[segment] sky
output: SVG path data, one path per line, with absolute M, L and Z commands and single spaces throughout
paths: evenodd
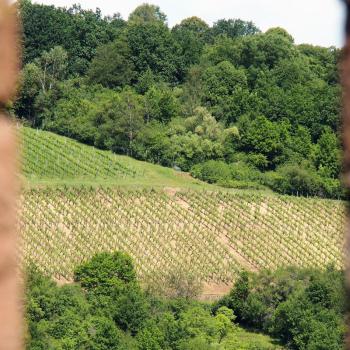
M 239 18 L 246 20 L 253 21 L 261 30 L 265 31 L 269 28 L 279 26 L 284 28 L 294 37 L 296 44 L 305 43 L 324 46 L 342 46 L 343 42 L 344 5 L 341 0 L 154 0 L 150 1 L 142 0 L 33 0 L 34 2 L 68 7 L 75 3 L 80 3 L 83 8 L 90 9 L 100 8 L 105 15 L 111 15 L 118 12 L 126 19 L 130 13 L 139 5 L 146 2 L 158 5 L 168 16 L 168 22 L 170 26 L 180 23 L 183 18 L 194 16 L 198 16 L 210 24 L 222 18 Z

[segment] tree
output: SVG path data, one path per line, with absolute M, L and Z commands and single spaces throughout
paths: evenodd
M 224 61 L 214 66 L 210 67 L 204 72 L 203 77 L 204 92 L 203 96 L 204 102 L 210 106 L 213 113 L 218 119 L 224 122 L 234 120 L 238 117 L 232 114 L 229 107 L 233 104 L 233 96 L 237 93 L 247 88 L 247 78 L 244 70 L 235 68 L 229 61 Z
M 283 165 L 278 168 L 276 173 L 267 174 L 267 184 L 275 191 L 283 194 L 307 196 L 323 196 L 324 191 L 322 181 L 320 177 L 312 166 L 303 160 L 301 163 L 296 164 L 292 163 Z
M 130 84 L 135 77 L 134 66 L 131 60 L 131 51 L 125 39 L 120 38 L 113 42 L 102 46 L 97 49 L 96 55 L 92 61 L 88 72 L 87 73 L 91 82 L 100 84 L 105 87 L 110 88 L 123 87 Z
M 35 106 L 35 101 L 41 89 L 39 76 L 41 75 L 40 68 L 36 64 L 32 63 L 26 65 L 23 69 L 20 76 L 20 85 L 19 94 L 15 103 L 15 109 L 16 113 L 19 117 L 24 118 L 28 120 L 36 127 L 39 123 L 37 113 Z
M 206 90 L 207 100 L 213 105 L 219 103 L 221 98 L 228 97 L 232 95 L 236 89 L 241 88 L 247 87 L 247 79 L 244 70 L 236 69 L 231 63 L 227 61 L 223 61 L 216 65 L 217 66 L 210 67 L 204 72 L 203 79 L 205 86 Z
M 119 350 L 123 336 L 122 332 L 118 329 L 112 320 L 106 317 L 95 316 L 91 316 L 83 321 L 82 327 L 85 331 L 86 336 L 82 339 L 81 344 L 81 348 L 89 350 L 93 350 L 97 349 L 102 350 Z
M 66 51 L 60 46 L 52 48 L 49 52 L 44 51 L 41 56 L 32 63 L 27 64 L 24 68 L 21 75 L 21 83 L 18 101 L 15 103 L 15 108 L 18 115 L 32 122 L 34 126 L 40 126 L 45 118 L 50 118 L 54 107 L 60 95 L 60 83 L 66 78 L 68 57 Z
M 271 31 L 264 34 L 242 37 L 237 40 L 235 45 L 236 51 L 235 57 L 237 57 L 235 64 L 243 66 L 247 68 L 251 67 L 266 68 L 270 69 L 274 67 L 283 59 L 291 59 L 295 57 L 296 51 L 290 39 L 284 35 Z
M 43 51 L 48 51 L 56 46 L 62 46 L 68 53 L 69 58 L 68 65 L 68 72 L 73 75 L 84 74 L 96 52 L 96 48 L 101 45 L 114 40 L 120 30 L 124 26 L 124 22 L 118 14 L 111 17 L 103 18 L 99 9 L 95 11 L 85 10 L 76 5 L 68 9 L 38 4 L 34 4 L 28 0 L 21 0 L 19 5 L 23 24 L 24 62 L 29 63 L 40 56 Z
M 171 161 L 165 158 L 165 154 L 167 149 L 171 148 L 171 142 L 167 134 L 167 127 L 165 124 L 155 121 L 150 121 L 137 135 L 133 144 L 133 153 L 135 157 L 139 159 L 146 160 L 153 163 L 171 165 Z
M 285 130 L 283 124 L 273 123 L 263 116 L 259 116 L 251 120 L 246 116 L 242 116 L 238 122 L 238 128 L 241 136 L 239 144 L 239 149 L 247 153 L 251 152 L 262 155 L 266 158 L 267 162 L 266 164 L 268 168 L 274 168 L 281 160 L 279 159 L 283 154 L 289 142 L 289 135 L 288 130 Z M 257 164 L 255 164 L 263 170 L 264 166 Z
M 179 79 L 181 82 L 185 80 L 187 73 L 191 66 L 191 65 L 199 63 L 200 57 L 202 53 L 204 46 L 209 40 L 209 27 L 207 23 L 197 17 L 191 17 L 183 20 L 180 24 L 173 27 L 172 32 L 172 36 L 174 37 L 180 48 L 179 54 L 180 66 L 182 71 Z
M 308 65 L 313 72 L 321 79 L 326 81 L 330 84 L 338 84 L 339 82 L 338 61 L 339 63 L 340 49 L 333 47 L 327 48 L 306 44 L 302 44 L 297 47 L 299 51 L 309 59 Z
M 116 96 L 114 100 L 110 101 L 110 104 L 105 107 L 103 118 L 103 123 L 100 128 L 96 143 L 99 146 L 118 152 L 132 155 L 134 141 L 144 124 L 145 109 L 142 97 L 136 94 L 133 90 L 126 88 Z M 99 118 L 100 114 L 95 116 Z
M 211 114 L 206 108 L 201 107 L 197 107 L 194 112 L 193 116 L 186 119 L 184 124 L 187 130 L 192 132 L 198 135 L 204 139 L 208 139 L 214 141 L 220 140 L 223 135 L 223 125 L 218 122 Z
M 136 281 L 136 275 L 131 258 L 125 254 L 117 252 L 112 254 L 102 253 L 97 254 L 89 261 L 77 267 L 74 273 L 74 280 L 80 283 L 82 287 L 89 292 L 93 292 L 96 290 L 99 292 L 109 292 L 109 289 L 120 286 L 120 283 L 132 283 Z
M 280 27 L 274 27 L 276 28 L 271 28 L 268 30 L 266 32 L 267 35 L 278 35 L 284 37 L 290 41 L 292 43 L 294 43 L 294 38 L 284 29 Z
M 297 84 L 301 85 L 305 85 L 316 78 L 312 72 L 309 67 L 307 57 L 297 57 L 292 60 L 281 60 L 274 68 L 271 72 L 270 77 L 270 82 L 274 82 L 278 86 L 284 89 L 290 89 Z
M 253 35 L 259 33 L 260 31 L 253 22 L 247 22 L 240 19 L 221 19 L 214 23 L 212 30 L 212 35 L 214 36 L 225 35 L 229 37 L 234 38 L 242 36 Z
M 139 76 L 148 69 L 150 70 L 163 81 L 173 83 L 177 82 L 178 78 L 177 74 L 178 70 L 178 55 L 179 47 L 173 39 L 169 30 L 165 25 L 159 22 L 147 22 L 143 23 L 133 23 L 128 26 L 126 34 L 128 43 L 131 50 L 131 59 Z
M 166 123 L 170 121 L 173 118 L 179 115 L 180 111 L 180 105 L 173 91 L 167 87 L 161 86 L 153 86 L 146 92 L 145 97 L 146 121 L 155 120 Z
M 183 86 L 183 93 L 181 97 L 184 105 L 185 115 L 193 115 L 196 108 L 200 106 L 204 95 L 204 88 L 202 78 L 204 68 L 198 65 L 193 65 L 189 70 L 187 74 L 186 82 Z
M 53 89 L 58 81 L 62 81 L 66 77 L 67 71 L 67 62 L 68 56 L 66 51 L 62 47 L 58 46 L 53 48 L 48 52 L 44 51 L 40 57 L 34 61 L 39 68 L 38 78 L 41 88 L 42 92 L 45 93 Z
M 145 3 L 137 7 L 129 16 L 128 22 L 134 24 L 142 24 L 152 22 L 159 22 L 163 24 L 165 24 L 167 19 L 167 16 L 160 10 L 159 6 L 154 5 Z
M 339 139 L 335 133 L 328 128 L 326 128 L 317 143 L 315 154 L 315 165 L 322 175 L 326 177 L 337 178 L 339 177 L 341 168 L 341 156 L 339 144 Z
M 95 310 L 101 310 L 103 315 L 112 319 L 122 329 L 136 334 L 139 329 L 148 316 L 148 304 L 140 287 L 137 282 L 134 267 L 131 258 L 127 255 L 121 252 L 117 252 L 112 254 L 106 253 L 97 254 L 89 261 L 77 267 L 74 274 L 74 278 L 88 294 L 89 299 Z

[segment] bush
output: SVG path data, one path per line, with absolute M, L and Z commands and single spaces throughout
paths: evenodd
M 231 165 L 230 163 L 231 177 L 234 180 L 240 181 L 261 182 L 263 175 L 258 169 L 241 161 L 233 163 Z
M 322 179 L 314 170 L 299 164 L 288 164 L 278 168 L 276 172 L 271 172 L 266 175 L 266 184 L 275 191 L 283 194 L 308 196 L 323 195 L 323 190 Z
M 117 252 L 112 254 L 104 253 L 97 254 L 89 261 L 76 268 L 74 275 L 74 280 L 80 283 L 83 288 L 91 292 L 97 289 L 102 293 L 105 289 L 107 294 L 111 288 L 118 287 L 123 283 L 136 282 L 136 275 L 131 258 L 127 255 L 121 252 Z
M 231 170 L 229 165 L 222 161 L 209 160 L 207 162 L 195 165 L 191 170 L 191 175 L 194 177 L 212 184 L 221 181 L 226 181 L 231 179 Z
M 191 174 L 192 176 L 206 182 L 219 185 L 228 188 L 249 189 L 262 190 L 267 188 L 261 184 L 263 176 L 261 172 L 255 168 L 241 161 L 230 164 L 220 161 L 211 160 L 204 163 L 198 164 L 191 168 Z
M 282 194 L 306 196 L 315 196 L 340 199 L 346 196 L 344 188 L 339 180 L 320 176 L 319 173 L 310 166 L 302 162 L 301 164 L 287 164 L 278 168 L 276 172 L 272 172 L 266 173 L 263 181 L 265 185 Z

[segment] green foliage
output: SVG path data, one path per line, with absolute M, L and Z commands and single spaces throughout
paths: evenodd
M 141 158 L 147 154 L 147 158 L 159 160 L 162 165 L 170 166 L 177 165 L 183 170 L 189 170 L 192 164 L 200 163 L 208 159 L 214 158 L 223 157 L 224 151 L 223 143 L 221 141 L 223 127 L 205 108 L 199 107 L 194 111 L 194 115 L 185 119 L 179 118 L 173 118 L 166 128 L 158 123 L 149 123 L 144 130 L 140 132 L 135 141 L 135 155 Z M 159 144 L 154 143 L 159 142 Z
M 111 319 L 101 316 L 96 316 L 91 313 L 91 308 L 82 291 L 78 286 L 70 285 L 59 288 L 45 276 L 41 275 L 33 266 L 28 273 L 26 298 L 27 302 L 27 318 L 28 326 L 27 349 L 86 349 L 95 350 L 120 349 L 119 345 L 124 336 Z
M 146 117 L 146 121 L 156 120 L 165 123 L 169 122 L 172 118 L 177 117 L 180 113 L 180 105 L 178 100 L 174 92 L 170 89 L 166 87 L 158 86 L 154 86 L 149 88 L 145 95 Z
M 217 66 L 210 67 L 203 73 L 203 82 L 205 87 L 204 92 L 204 103 L 212 107 L 213 113 L 218 119 L 226 122 L 235 121 L 236 115 L 230 115 L 230 111 L 228 109 L 234 103 L 234 98 L 236 93 L 241 91 L 247 87 L 247 80 L 245 72 L 243 69 L 236 69 L 229 61 L 223 61 L 216 65 Z
M 74 277 L 75 281 L 80 283 L 81 287 L 85 290 L 90 301 L 96 311 L 100 310 L 103 315 L 111 317 L 119 327 L 125 331 L 129 331 L 135 334 L 141 326 L 148 314 L 148 306 L 145 297 L 136 281 L 136 276 L 131 258 L 125 254 L 118 252 L 112 254 L 102 253 L 96 255 L 88 262 L 79 266 L 75 271 Z
M 89 292 L 93 292 L 96 290 L 99 292 L 103 292 L 106 287 L 107 292 L 108 289 L 117 287 L 122 283 L 128 283 L 135 282 L 136 276 L 133 267 L 132 261 L 130 257 L 120 252 L 117 252 L 113 254 L 102 253 L 95 256 L 88 262 L 79 266 L 75 272 L 75 281 L 80 283 L 82 287 Z
M 341 198 L 345 196 L 345 192 L 339 179 L 331 179 L 322 177 L 315 169 L 304 161 L 299 164 L 286 164 L 278 168 L 276 172 L 267 173 L 263 182 L 268 186 L 277 192 L 284 194 L 295 195 L 328 197 Z
M 178 53 L 178 47 L 168 28 L 163 24 L 159 22 L 146 22 L 144 23 L 132 23 L 127 27 L 126 34 L 127 39 L 131 52 L 131 60 L 135 67 L 136 72 L 140 75 L 148 69 L 165 81 L 174 83 L 177 79 Z
M 229 37 L 234 38 L 242 36 L 253 35 L 259 33 L 260 31 L 254 24 L 253 22 L 246 22 L 239 19 L 222 19 L 216 22 L 215 22 L 212 29 L 212 33 L 214 36 L 225 35 Z
M 229 164 L 222 161 L 211 160 L 206 162 L 198 164 L 191 168 L 191 175 L 194 177 L 206 182 L 211 183 L 218 184 L 224 187 L 233 188 L 250 189 L 264 189 L 264 185 L 267 185 L 265 175 L 263 174 L 253 166 L 241 161 Z
M 22 0 L 20 3 L 20 8 L 23 26 L 24 60 L 27 64 L 36 58 L 40 57 L 43 51 L 47 51 L 56 46 L 61 46 L 68 52 L 69 60 L 69 72 L 75 74 L 80 74 L 85 73 L 91 60 L 95 54 L 97 47 L 112 40 L 117 35 L 119 28 L 123 27 L 124 22 L 117 13 L 112 17 L 103 18 L 99 9 L 95 11 L 88 10 L 84 10 L 79 6 L 75 5 L 68 9 L 32 3 L 30 0 Z
M 66 9 L 34 4 L 27 0 L 22 0 L 20 5 L 24 21 L 25 65 L 22 72 L 22 82 L 18 100 L 13 105 L 14 111 L 20 117 L 28 120 L 33 126 L 48 129 L 98 147 L 171 167 L 176 166 L 186 171 L 196 166 L 198 174 L 199 164 L 210 160 L 243 166 L 242 173 L 246 172 L 246 167 L 256 168 L 265 174 L 247 174 L 247 178 L 224 174 L 221 178 L 208 180 L 226 187 L 259 189 L 267 186 L 280 193 L 323 196 L 333 198 L 344 197 L 339 179 L 340 167 L 340 143 L 338 138 L 341 91 L 337 66 L 340 56 L 340 50 L 309 45 L 295 45 L 293 37 L 283 28 L 272 28 L 263 33 L 252 23 L 236 19 L 221 19 L 210 26 L 198 17 L 188 17 L 172 28 L 168 27 L 165 15 L 157 5 L 143 4 L 137 7 L 125 23 L 118 15 L 104 18 L 99 10 L 87 11 L 78 6 Z M 300 170 L 293 168 L 293 164 L 303 164 Z
M 19 116 L 28 118 L 36 126 L 41 124 L 45 118 L 48 119 L 52 116 L 52 105 L 57 99 L 60 94 L 60 82 L 63 81 L 67 74 L 66 70 L 67 66 L 67 53 L 61 46 L 57 46 L 48 51 L 44 51 L 41 56 L 32 63 L 27 64 L 22 71 L 21 81 L 22 89 L 15 107 Z
M 259 116 L 253 119 L 252 119 L 247 116 L 242 116 L 238 122 L 238 127 L 240 131 L 240 135 L 239 150 L 240 150 L 246 153 L 251 153 L 264 156 L 265 162 L 257 162 L 253 165 L 257 166 L 262 170 L 275 167 L 279 163 L 288 142 L 289 134 L 284 124 L 271 122 L 265 116 Z
M 145 3 L 139 6 L 131 13 L 129 17 L 128 22 L 134 24 L 142 24 L 152 22 L 158 22 L 165 23 L 167 18 L 167 16 L 162 12 L 158 6 L 153 5 Z
M 183 20 L 180 24 L 175 26 L 172 29 L 172 34 L 175 40 L 178 44 L 180 48 L 179 51 L 179 72 L 180 70 L 179 79 L 181 82 L 185 80 L 189 70 L 192 65 L 199 63 L 202 52 L 203 52 L 204 46 L 209 40 L 210 33 L 210 29 L 207 23 L 197 17 L 191 17 Z
M 191 175 L 209 183 L 217 183 L 223 180 L 230 180 L 231 176 L 230 166 L 224 162 L 220 161 L 211 160 L 204 163 L 198 164 L 194 166 L 191 170 Z
M 68 86 L 64 97 L 57 104 L 55 116 L 47 122 L 47 128 L 51 130 L 79 140 L 102 148 L 129 154 L 132 152 L 132 145 L 135 138 L 143 125 L 145 112 L 143 104 L 143 97 L 136 94 L 133 90 L 126 88 L 118 93 L 107 89 L 100 89 L 96 86 L 87 87 L 85 85 L 79 88 Z
M 339 139 L 336 134 L 327 127 L 322 134 L 317 143 L 315 153 L 315 164 L 322 176 L 333 178 L 338 178 L 341 168 L 341 156 L 339 144 Z
M 110 88 L 123 87 L 130 84 L 135 77 L 134 66 L 130 59 L 131 53 L 127 42 L 122 39 L 118 39 L 118 40 L 99 47 L 87 73 L 90 81 L 95 84 L 100 84 L 105 87 Z
M 306 270 L 298 270 L 291 268 L 284 270 L 279 270 L 274 273 L 267 271 L 259 275 L 243 275 L 236 283 L 230 295 L 221 300 L 214 308 L 218 308 L 221 305 L 226 305 L 234 311 L 240 321 L 250 326 L 267 331 L 281 339 L 285 344 L 297 349 L 342 349 L 345 333 L 345 325 L 343 317 L 346 309 L 344 304 L 345 298 L 345 282 L 343 273 L 330 267 L 326 271 Z
M 270 187 L 278 192 L 286 194 L 315 195 L 322 195 L 322 180 L 315 170 L 302 164 L 286 164 L 279 168 L 278 168 L 277 172 L 267 174 L 267 183 Z
M 245 350 L 249 350 L 253 344 L 261 344 L 261 349 L 265 349 L 264 344 L 270 344 L 269 350 L 274 348 L 267 337 L 260 341 L 261 336 L 249 334 L 250 340 L 240 340 L 244 331 L 234 324 L 236 318 L 232 310 L 226 307 L 219 307 L 213 315 L 208 305 L 186 299 L 162 300 L 144 294 L 135 278 L 132 261 L 125 253 L 99 253 L 89 261 L 77 267 L 75 277 L 77 282 L 60 287 L 42 274 L 33 266 L 28 270 L 26 292 L 27 309 L 26 314 L 28 325 L 25 349 L 32 350 L 44 349 L 67 350 L 142 350 L 212 349 L 223 350 L 234 344 Z M 143 307 L 150 304 L 152 307 Z

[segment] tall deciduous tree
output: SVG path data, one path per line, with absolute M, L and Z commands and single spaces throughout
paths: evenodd
M 180 47 L 180 67 L 182 71 L 180 81 L 184 80 L 189 69 L 191 65 L 198 63 L 203 50 L 204 46 L 209 40 L 209 32 L 210 32 L 208 24 L 199 18 L 197 17 L 191 17 L 183 20 L 180 24 L 175 26 L 172 30 L 172 34 L 176 41 Z
M 138 23 L 129 25 L 126 33 L 129 46 L 131 50 L 131 58 L 137 72 L 140 75 L 149 69 L 157 76 L 163 80 L 174 83 L 178 80 L 178 64 L 179 60 L 178 55 L 179 51 L 179 47 L 172 37 L 168 28 L 162 23 L 156 21 L 154 22 Z
M 128 44 L 126 40 L 121 38 L 113 42 L 102 46 L 97 49 L 97 53 L 91 64 L 87 74 L 91 82 L 100 84 L 105 87 L 111 88 L 122 87 L 130 84 L 135 76 L 134 65 L 131 59 L 131 52 Z
M 47 51 L 56 46 L 61 46 L 69 53 L 69 73 L 74 75 L 86 73 L 89 63 L 96 53 L 96 48 L 100 45 L 114 40 L 118 33 L 125 23 L 118 14 L 111 17 L 103 17 L 99 8 L 95 11 L 85 10 L 76 5 L 68 9 L 32 3 L 30 0 L 20 0 L 19 4 L 23 25 L 24 60 L 27 64 L 36 58 L 40 57 L 43 51 Z
M 129 15 L 129 20 L 128 18 L 129 23 L 140 24 L 142 24 L 152 22 L 159 22 L 165 24 L 167 19 L 167 16 L 160 10 L 159 6 L 154 5 L 145 3 L 139 6 Z
M 240 19 L 222 19 L 214 23 L 212 30 L 212 35 L 216 36 L 223 35 L 233 38 L 241 36 L 253 35 L 258 33 L 261 31 L 251 21 L 247 22 Z

